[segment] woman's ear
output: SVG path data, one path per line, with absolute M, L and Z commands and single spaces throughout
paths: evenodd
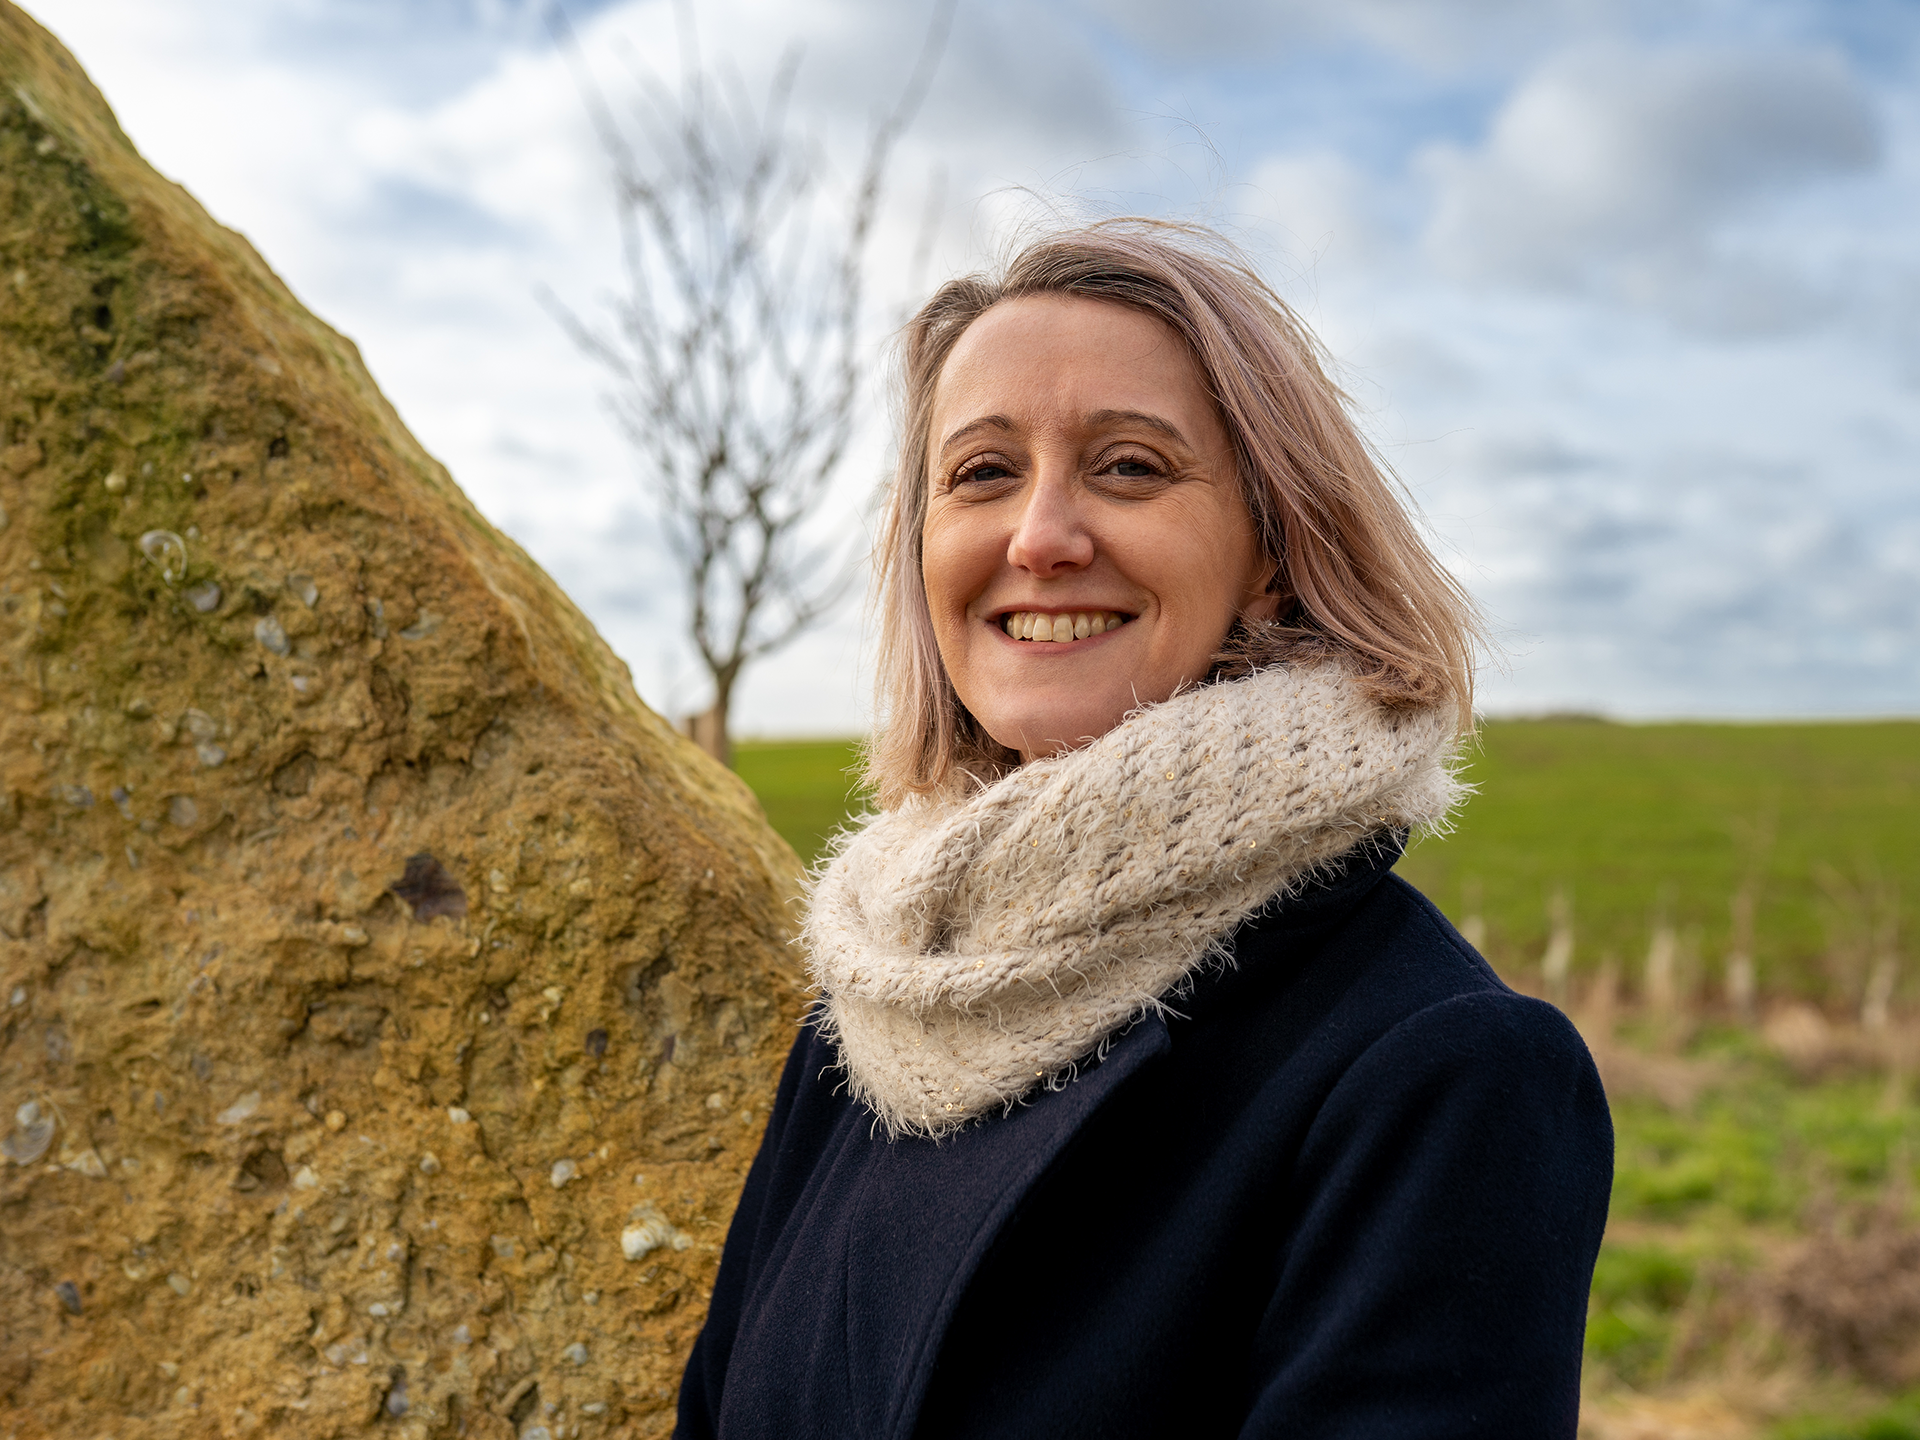
M 1280 563 L 1273 560 L 1257 576 L 1248 596 L 1240 611 L 1242 620 L 1257 622 L 1270 622 L 1292 609 L 1293 597 L 1284 577 Z

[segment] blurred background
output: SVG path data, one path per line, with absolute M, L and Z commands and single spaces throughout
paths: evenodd
M 487 514 L 558 578 L 632 667 L 643 700 L 679 720 L 713 701 L 648 454 L 606 403 L 620 388 L 579 330 L 611 338 L 627 286 L 614 178 L 648 170 L 645 115 L 672 117 L 696 74 L 726 116 L 754 112 L 792 76 L 786 142 L 816 186 L 802 211 L 825 250 L 852 213 L 876 126 L 908 119 L 887 154 L 862 265 L 848 446 L 794 538 L 811 586 L 862 545 L 889 457 L 884 343 L 918 298 L 1048 217 L 1138 213 L 1206 222 L 1235 239 L 1326 340 L 1368 433 L 1409 486 L 1443 555 L 1487 609 L 1504 653 L 1484 676 L 1472 800 L 1453 835 L 1420 843 L 1401 866 L 1514 984 L 1568 1008 L 1600 1061 L 1619 1131 L 1618 1183 L 1589 1315 L 1587 1436 L 1920 1437 L 1919 972 L 1912 963 L 1920 842 L 1920 7 L 1907 0 L 959 0 L 846 0 L 570 0 L 561 16 L 533 0 L 37 0 L 30 8 L 77 53 L 147 157 L 255 243 L 310 307 L 353 338 L 402 416 Z M 851 772 L 870 719 L 859 574 L 840 603 L 792 643 L 746 665 L 732 699 L 735 765 L 803 856 L 862 803 Z
M 1445 554 L 1490 611 L 1509 657 L 1482 697 L 1489 714 L 1596 711 L 1622 717 L 1882 715 L 1920 711 L 1920 403 L 1920 12 L 1907 0 L 1530 0 L 964 0 L 922 109 L 893 152 L 868 268 L 867 353 L 936 281 L 983 262 L 1020 216 L 1133 212 L 1206 220 L 1241 242 L 1329 344 L 1377 442 L 1414 491 Z M 606 380 L 536 297 L 541 286 L 588 319 L 621 281 L 609 174 L 571 65 L 537 0 L 253 0 L 43 0 L 33 9 L 80 56 L 148 158 L 253 240 L 310 307 L 354 338 L 402 415 L 488 514 L 558 576 L 632 666 L 644 699 L 676 716 L 707 704 L 707 678 L 684 638 L 685 607 L 629 449 L 601 403 Z M 641 71 L 676 80 L 692 30 L 700 64 L 763 97 L 782 56 L 800 46 L 794 126 L 817 139 L 829 183 L 851 182 L 871 123 L 899 97 L 933 11 L 925 2 L 570 0 L 580 54 L 613 109 L 626 113 Z M 858 594 L 819 631 L 747 671 L 733 705 L 737 733 L 843 735 L 868 726 Z M 887 463 L 883 377 L 868 372 L 859 434 L 818 525 L 855 528 Z

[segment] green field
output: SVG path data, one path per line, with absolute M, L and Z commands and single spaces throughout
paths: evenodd
M 819 858 L 828 838 L 843 825 L 849 814 L 863 809 L 863 796 L 856 783 L 861 745 L 856 741 L 821 741 L 787 742 L 745 741 L 734 744 L 733 767 L 757 795 L 771 825 L 810 866 Z
M 1920 1240 L 1911 1200 L 1920 1179 L 1919 1026 L 1908 1014 L 1920 977 L 1897 970 L 1889 1023 L 1870 1032 L 1857 1023 L 1869 962 L 1910 953 L 1920 855 L 1920 722 L 1768 725 L 1626 725 L 1574 719 L 1487 723 L 1469 757 L 1464 774 L 1478 789 L 1449 836 L 1422 841 L 1400 869 L 1461 924 L 1478 916 L 1488 954 L 1513 983 L 1538 993 L 1553 892 L 1569 896 L 1576 945 L 1567 1002 L 1604 1065 L 1617 1131 L 1616 1186 L 1589 1314 L 1586 1436 L 1668 1434 L 1636 1406 L 1691 1405 L 1672 1432 L 1798 1440 L 1920 1440 L 1920 1358 L 1920 1300 Z M 855 743 L 742 743 L 735 762 L 780 832 L 810 861 L 859 800 Z M 1745 886 L 1752 897 L 1752 942 L 1767 1025 L 1736 1023 L 1720 1002 L 1723 958 L 1732 939 L 1732 899 Z M 1677 988 L 1664 1011 L 1642 1004 L 1641 975 L 1654 932 L 1671 929 Z M 1812 1031 L 1796 1040 L 1775 1025 L 1782 1013 Z M 1874 1298 L 1882 1291 L 1915 1297 L 1905 1311 Z M 1707 1412 L 1721 1428 L 1693 1429 Z
M 1404 873 L 1459 922 L 1479 906 L 1486 922 L 1486 950 L 1503 972 L 1522 977 L 1535 967 L 1547 939 L 1549 896 L 1564 886 L 1574 913 L 1576 974 L 1613 958 L 1632 975 L 1661 917 L 1676 930 L 1696 982 L 1713 985 L 1730 938 L 1732 899 L 1744 885 L 1754 887 L 1754 953 L 1762 989 L 1832 997 L 1837 1003 L 1856 999 L 1878 931 L 1910 932 L 1920 882 L 1920 723 L 1624 725 L 1575 720 L 1489 723 L 1465 771 L 1480 792 L 1463 810 L 1456 834 L 1419 845 L 1401 865 Z

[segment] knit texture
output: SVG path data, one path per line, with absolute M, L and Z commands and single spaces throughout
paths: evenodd
M 940 1136 L 1067 1078 L 1115 1032 L 1166 1001 L 1240 923 L 1278 894 L 1295 890 L 1379 831 L 1440 825 L 1461 792 L 1449 766 L 1454 744 L 1450 709 L 1385 709 L 1366 698 L 1339 663 L 1273 670 L 1199 688 L 1136 712 L 1099 740 L 1066 755 L 1029 763 L 964 800 L 920 800 L 874 816 L 848 835 L 815 884 L 803 939 L 822 1002 L 819 1023 L 836 1044 L 852 1090 L 891 1135 Z

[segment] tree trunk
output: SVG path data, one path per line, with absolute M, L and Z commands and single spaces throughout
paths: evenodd
M 722 764 L 731 766 L 731 747 L 728 731 L 727 705 L 725 701 L 717 701 L 710 709 L 686 717 L 683 730 L 697 745 Z

